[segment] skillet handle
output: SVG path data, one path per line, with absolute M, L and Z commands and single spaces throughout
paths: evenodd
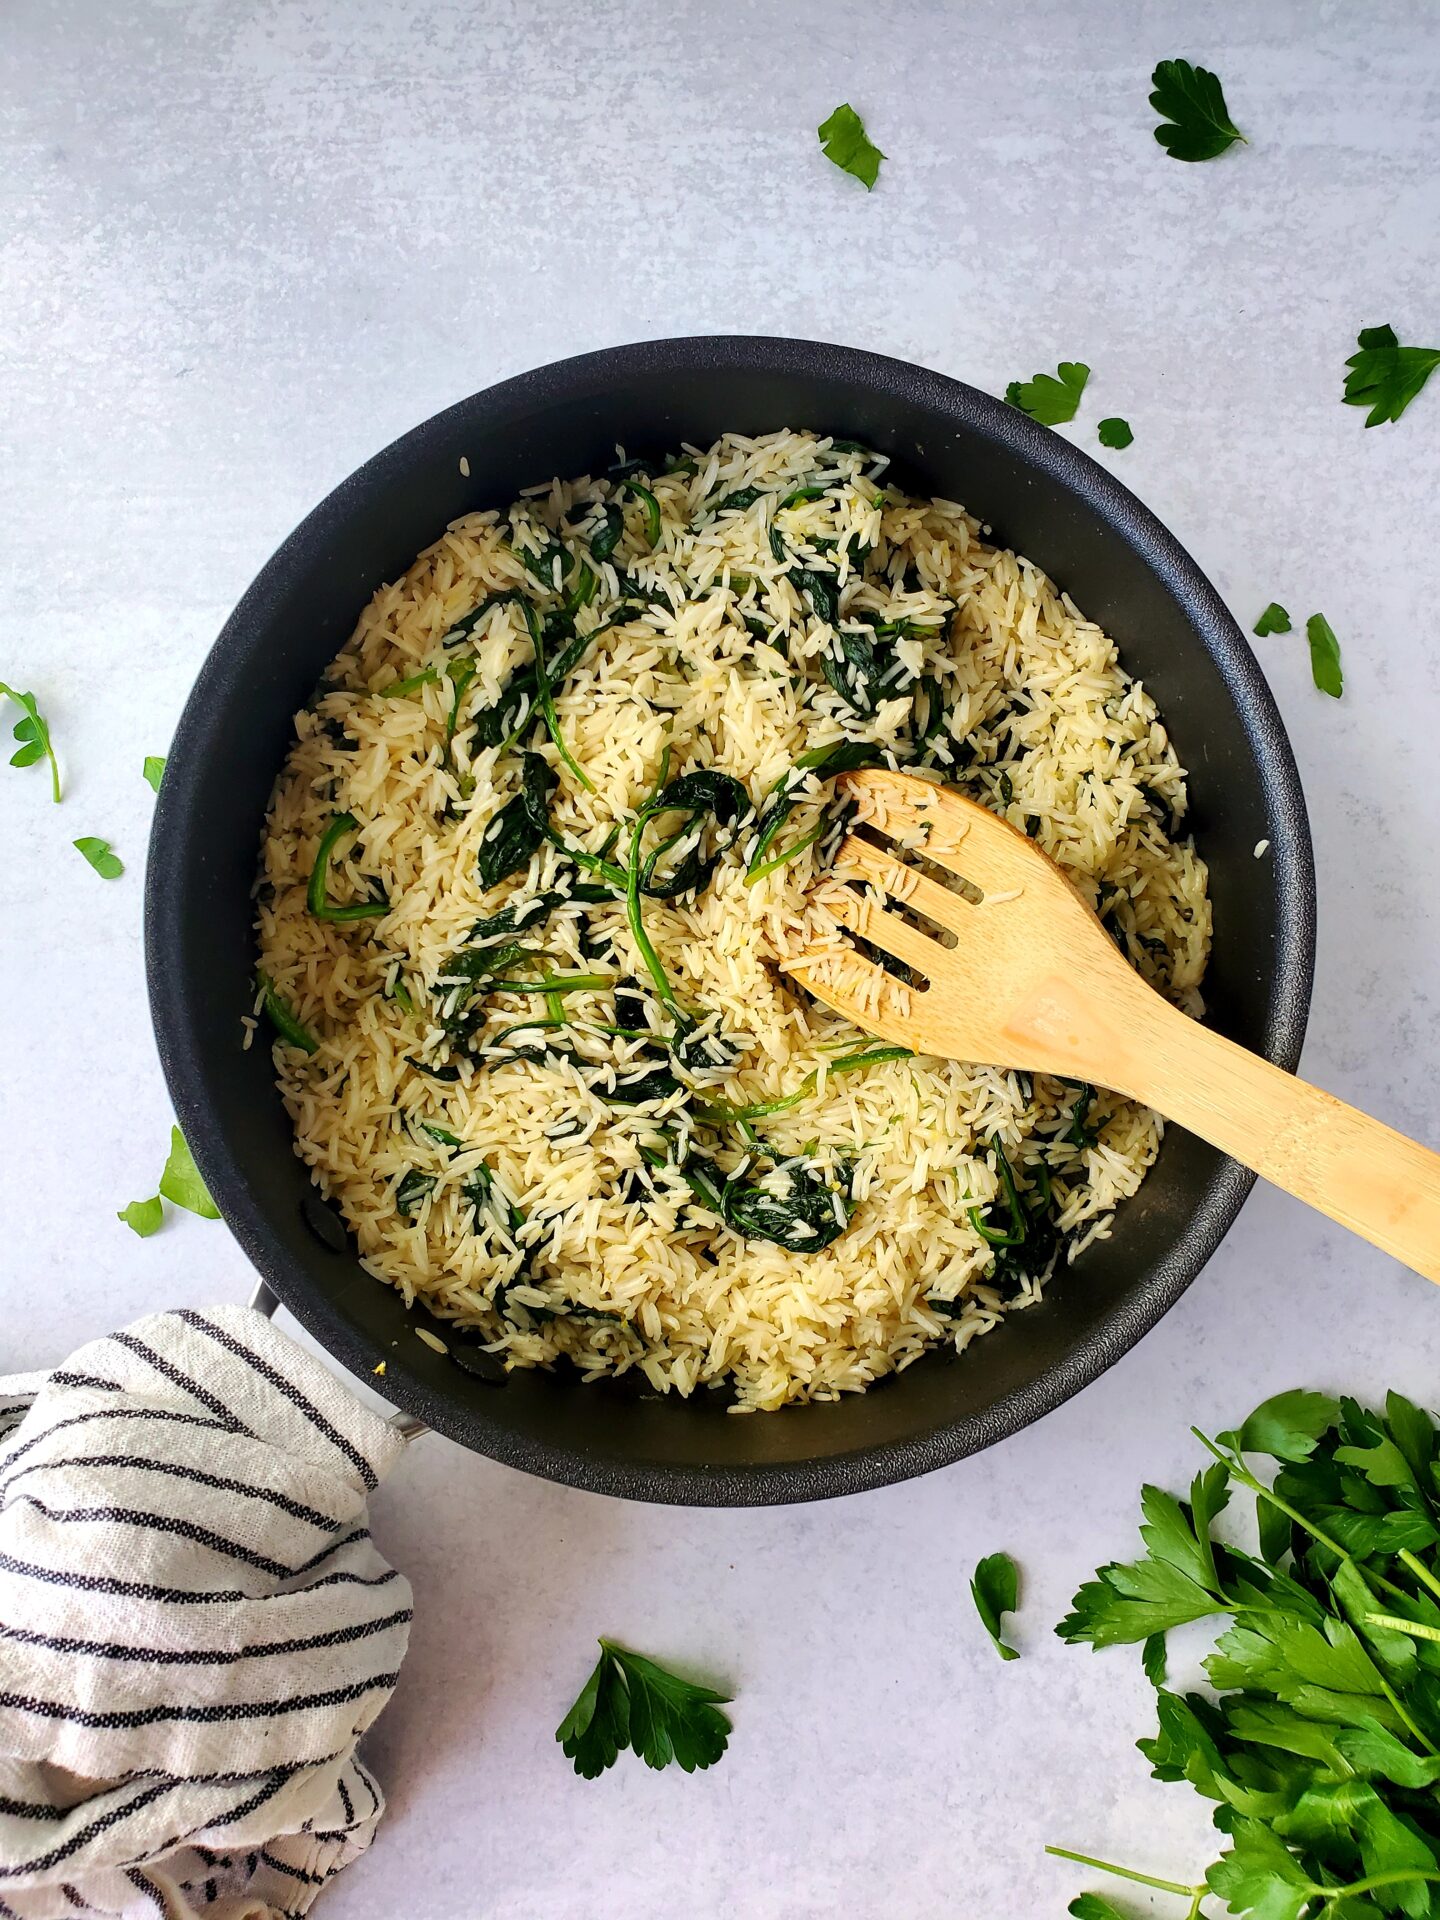
M 247 1305 L 268 1318 L 274 1317 L 280 1305 L 279 1299 L 264 1280 L 258 1278 Z
M 263 1279 L 257 1279 L 248 1303 L 251 1308 L 269 1318 L 273 1318 L 281 1303 L 278 1297 Z M 431 1431 L 424 1423 L 415 1417 L 398 1412 L 390 1415 L 389 1425 L 408 1443 Z

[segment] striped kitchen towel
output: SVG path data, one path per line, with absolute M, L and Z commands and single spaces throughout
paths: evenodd
M 395 1462 L 404 1440 L 261 1314 L 234 1306 L 159 1314 L 85 1347 L 52 1373 L 0 1380 L 0 1920 L 125 1916 L 125 1920 L 260 1920 L 306 1913 L 321 1886 L 369 1845 L 384 1803 L 354 1747 L 393 1691 L 409 1633 L 411 1588 L 377 1553 L 367 1525 L 367 1499 Z

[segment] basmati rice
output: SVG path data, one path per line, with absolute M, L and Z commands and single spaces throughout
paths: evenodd
M 756 808 L 807 752 L 843 740 L 871 743 L 905 767 L 921 762 L 1025 829 L 1073 876 L 1139 970 L 1193 1013 L 1210 940 L 1205 868 L 1183 833 L 1185 779 L 1149 695 L 1120 668 L 1113 644 L 1026 559 L 991 545 L 960 505 L 905 497 L 884 483 L 884 461 L 807 433 L 726 437 L 626 491 L 617 477 L 547 482 L 504 512 L 467 515 L 373 598 L 311 705 L 302 711 L 266 824 L 257 899 L 262 968 L 319 1044 L 311 1055 L 277 1037 L 274 1060 L 302 1159 L 352 1229 L 365 1267 L 517 1367 L 572 1362 L 585 1377 L 639 1370 L 656 1392 L 724 1388 L 739 1412 L 859 1390 L 942 1343 L 960 1348 L 1041 1293 L 1049 1260 L 996 1257 L 1009 1168 L 1027 1205 L 1050 1182 L 1052 1223 L 1071 1253 L 1101 1234 L 1154 1159 L 1161 1127 L 1152 1113 L 1046 1079 L 913 1057 L 836 1071 L 865 1038 L 786 982 L 778 962 L 804 954 L 840 966 L 851 945 L 831 913 L 834 786 L 812 772 L 769 853 L 802 850 L 747 884 L 757 845 L 753 812 L 701 891 L 641 900 L 644 929 L 681 1005 L 700 1017 L 683 1083 L 633 1107 L 613 1103 L 617 1080 L 652 1072 L 673 1030 L 619 899 L 558 905 L 520 938 L 554 974 L 607 975 L 635 994 L 622 1021 L 611 984 L 553 998 L 505 989 L 476 1002 L 485 1017 L 463 1048 L 444 1024 L 457 996 L 437 985 L 481 918 L 591 879 L 550 842 L 487 894 L 476 858 L 518 783 L 518 748 L 479 745 L 476 723 L 535 652 L 519 600 L 497 601 L 457 643 L 455 625 L 492 594 L 524 595 L 543 616 L 593 573 L 595 591 L 572 625 L 597 637 L 554 693 L 555 720 L 587 790 L 540 726 L 523 734 L 557 778 L 548 819 L 568 847 L 624 863 L 630 822 L 659 778 L 715 768 L 741 782 Z M 782 1207 L 815 1181 L 829 1239 L 801 1222 L 790 1246 L 739 1232 L 696 1198 L 679 1163 L 688 1149 Z M 348 924 L 315 918 L 306 891 L 322 833 L 340 812 L 359 824 L 330 867 L 332 893 L 357 903 L 382 886 L 389 910 Z M 889 670 L 868 711 L 864 668 L 840 653 L 838 632 L 874 645 Z M 797 1097 L 748 1125 L 706 1129 L 695 1110 L 754 1106 Z M 567 1025 L 500 1038 L 514 1024 L 563 1015 Z M 624 531 L 605 559 L 602 532 L 619 509 Z M 533 557 L 558 536 L 566 553 Z

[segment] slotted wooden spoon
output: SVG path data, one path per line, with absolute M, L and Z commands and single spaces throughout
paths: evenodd
M 844 776 L 842 785 L 860 805 L 856 823 L 898 844 L 895 852 L 853 832 L 839 848 L 837 873 L 869 883 L 840 902 L 837 916 L 859 937 L 908 964 L 929 986 L 906 988 L 859 952 L 802 956 L 787 971 L 812 994 L 861 1028 L 914 1051 L 1103 1085 L 1151 1107 L 1436 1282 L 1440 1282 L 1440 1156 L 1235 1044 L 1176 1010 L 1133 969 L 1062 872 L 1020 832 L 978 805 L 913 775 L 876 770 Z M 906 851 L 970 884 L 963 896 L 906 861 Z

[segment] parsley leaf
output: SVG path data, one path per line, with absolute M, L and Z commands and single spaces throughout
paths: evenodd
M 1142 1665 L 1146 1678 L 1158 1689 L 1164 1686 L 1166 1675 L 1166 1661 L 1167 1649 L 1165 1632 L 1154 1632 L 1145 1638 L 1142 1649 Z
M 1013 381 L 1007 387 L 1004 399 L 1041 424 L 1051 426 L 1067 423 L 1073 419 L 1090 374 L 1089 366 L 1076 362 L 1060 362 L 1055 375 L 1040 373 L 1027 382 Z
M 1292 628 L 1291 617 L 1285 608 L 1273 600 L 1264 609 L 1253 627 L 1253 633 L 1258 637 L 1264 637 L 1270 634 L 1281 634 L 1290 632 Z
M 1250 1414 L 1237 1433 L 1223 1433 L 1218 1436 L 1220 1444 L 1241 1451 L 1263 1453 L 1281 1461 L 1300 1462 L 1310 1458 L 1321 1435 L 1333 1424 L 1338 1412 L 1338 1401 L 1319 1392 L 1292 1390 L 1269 1398 Z
M 611 1766 L 627 1746 L 658 1771 L 674 1760 L 686 1773 L 715 1764 L 725 1752 L 732 1723 L 717 1709 L 731 1697 L 684 1680 L 651 1661 L 601 1637 L 601 1656 L 583 1689 L 557 1730 L 555 1737 L 581 1777 L 594 1778 Z
M 1003 1638 L 1003 1614 L 1016 1610 L 1018 1590 L 1018 1576 L 1013 1560 L 1002 1551 L 981 1559 L 970 1582 L 971 1595 L 984 1626 L 1001 1658 L 1007 1661 L 1019 1658 L 1017 1650 L 1006 1644 Z
M 1192 1506 L 1188 1509 L 1172 1496 L 1151 1485 L 1142 1488 L 1143 1534 L 1150 1557 L 1132 1564 L 1113 1564 L 1100 1569 L 1095 1581 L 1082 1586 L 1072 1602 L 1072 1611 L 1055 1630 L 1066 1641 L 1088 1640 L 1096 1647 L 1143 1641 L 1170 1628 L 1223 1610 L 1208 1538 L 1208 1519 L 1224 1505 L 1224 1468 L 1198 1477 L 1192 1486 Z M 1197 1535 L 1197 1524 L 1206 1532 L 1204 1544 Z
M 188 1145 L 179 1127 L 172 1126 L 170 1151 L 159 1185 L 159 1194 L 175 1205 L 208 1219 L 217 1219 L 221 1216 L 196 1167 Z
M 1067 1908 L 1067 1913 L 1075 1920 L 1130 1920 L 1123 1910 L 1101 1895 L 1088 1891 L 1076 1897 Z
M 1347 371 L 1342 398 L 1346 404 L 1370 407 L 1365 427 L 1397 421 L 1440 363 L 1440 348 L 1401 347 L 1391 326 L 1363 329 L 1358 336 L 1358 350 L 1346 363 Z
M 162 1199 L 157 1195 L 149 1199 L 130 1203 L 117 1213 L 117 1218 L 124 1222 L 141 1238 L 149 1237 L 159 1230 L 163 1223 L 164 1211 Z
M 863 122 L 847 102 L 836 108 L 817 130 L 825 154 L 836 166 L 861 181 L 868 191 L 874 188 L 881 162 L 886 156 L 867 137 Z
M 1318 613 L 1309 617 L 1306 626 L 1314 684 L 1321 691 L 1337 699 L 1343 695 L 1343 679 L 1339 643 L 1324 616 Z
M 1162 124 L 1154 129 L 1155 140 L 1174 158 L 1190 163 L 1216 158 L 1237 141 L 1245 144 L 1245 138 L 1230 118 L 1219 79 L 1212 73 L 1182 60 L 1160 61 L 1152 75 L 1151 105 L 1162 117 Z
M 102 878 L 115 879 L 124 873 L 123 863 L 113 851 L 108 840 L 91 836 L 83 836 L 72 843 Z
M 57 804 L 61 799 L 60 774 L 47 723 L 40 714 L 36 698 L 32 693 L 21 692 L 0 681 L 0 698 L 9 698 L 22 708 L 23 716 L 14 729 L 14 738 L 20 745 L 9 761 L 12 766 L 22 768 L 35 764 L 43 758 L 48 760 L 51 769 L 52 797 Z
M 143 765 L 143 777 L 151 786 L 153 791 L 158 794 L 167 763 L 165 756 L 146 756 Z
M 1099 421 L 1097 430 L 1100 443 L 1105 447 L 1120 450 L 1127 448 L 1133 443 L 1134 437 L 1133 431 L 1128 422 L 1120 417 L 1108 417 Z
M 1299 1920 L 1318 1889 L 1278 1835 L 1259 1820 L 1236 1818 L 1231 1829 L 1232 1849 L 1208 1871 L 1207 1881 L 1213 1893 L 1226 1898 L 1233 1913 L 1253 1913 L 1257 1920 Z

